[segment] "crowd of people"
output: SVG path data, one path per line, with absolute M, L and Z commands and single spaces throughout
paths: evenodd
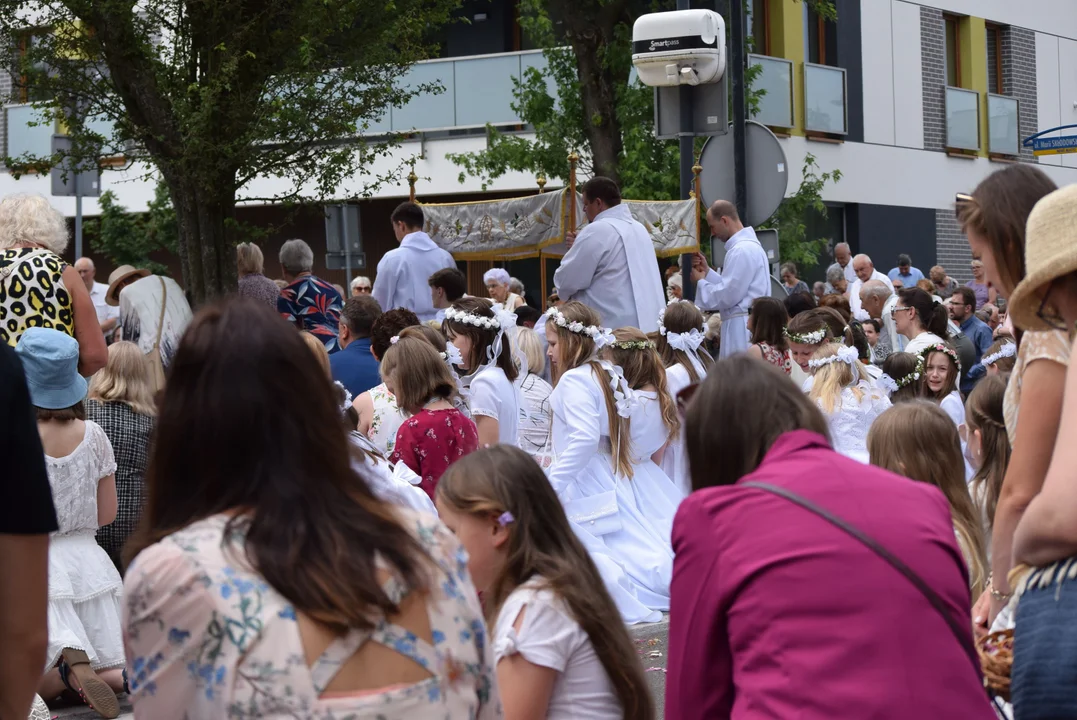
M 696 301 L 685 301 L 679 273 L 663 282 L 648 233 L 622 205 L 616 183 L 597 177 L 581 187 L 588 225 L 565 239 L 569 247 L 545 313 L 528 305 L 523 289 L 500 267 L 484 274 L 486 298 L 467 295 L 466 277 L 423 230 L 422 206 L 403 202 L 391 217 L 400 246 L 345 291 L 313 275 L 313 252 L 302 239 L 285 242 L 278 257 L 283 281 L 269 280 L 257 245 L 237 247 L 238 293 L 193 315 L 175 281 L 127 266 L 96 284 L 92 262 L 63 263 L 66 228 L 42 197 L 0 199 L 0 354 L 6 454 L 15 471 L 4 490 L 0 556 L 22 580 L 17 598 L 0 593 L 0 625 L 10 673 L 0 675 L 0 716 L 24 717 L 35 692 L 48 701 L 66 693 L 110 718 L 119 714 L 118 694 L 130 693 L 137 717 L 654 718 L 656 709 L 628 626 L 669 617 L 666 718 L 791 717 L 1055 718 L 1074 715 L 1067 588 L 1077 576 L 1077 498 L 1068 474 L 1077 459 L 1061 434 L 1077 422 L 1077 377 L 1067 373 L 1070 346 L 1077 323 L 1077 185 L 1059 190 L 1037 169 L 1018 164 L 990 176 L 954 204 L 974 257 L 971 283 L 960 287 L 938 266 L 925 275 L 903 254 L 888 274 L 840 244 L 825 282 L 809 290 L 792 264 L 781 266 L 786 298 L 772 298 L 767 255 L 730 202 L 718 201 L 706 213 L 712 236 L 727 249 L 720 271 L 696 254 L 690 266 Z

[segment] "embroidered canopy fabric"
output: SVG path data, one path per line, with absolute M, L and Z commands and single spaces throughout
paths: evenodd
M 565 202 L 568 190 L 522 197 L 478 202 L 422 205 L 426 221 L 424 229 L 433 240 L 459 260 L 523 258 L 539 255 L 560 256 L 565 253 L 564 234 L 569 228 L 569 207 Z M 696 200 L 665 201 L 644 201 L 624 200 L 634 218 L 643 224 L 651 236 L 657 256 L 663 257 L 696 251 L 698 247 L 699 217 Z M 576 194 L 576 231 L 587 223 L 581 197 Z

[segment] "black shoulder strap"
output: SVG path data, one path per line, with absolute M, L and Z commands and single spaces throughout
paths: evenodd
M 944 620 L 976 669 L 977 676 L 981 677 L 982 669 L 979 657 L 975 649 L 968 644 L 966 632 L 971 632 L 971 620 L 969 628 L 963 628 L 953 617 L 944 600 L 912 569 L 875 540 L 847 522 L 809 500 L 787 489 L 766 483 L 756 482 L 745 482 L 736 486 L 755 488 L 780 496 L 806 509 L 829 522 L 861 542 L 898 571 L 912 583 L 924 596 Z

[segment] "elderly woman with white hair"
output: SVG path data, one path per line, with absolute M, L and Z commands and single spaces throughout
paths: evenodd
M 79 346 L 79 374 L 90 376 L 105 365 L 109 356 L 93 302 L 85 285 L 76 270 L 61 258 L 69 240 L 66 220 L 42 195 L 16 194 L 0 199 L 0 340 L 14 347 L 28 327 L 52 328 L 74 337 Z
M 512 279 L 507 271 L 502 268 L 493 268 L 485 272 L 483 278 L 489 296 L 497 307 L 512 313 L 516 308 L 526 304 L 521 296 L 511 291 L 509 285 Z

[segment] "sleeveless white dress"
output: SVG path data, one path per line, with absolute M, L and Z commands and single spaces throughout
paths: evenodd
M 860 381 L 857 386 L 861 396 L 859 399 L 850 386 L 842 389 L 840 403 L 835 404 L 834 410 L 829 414 L 823 409 L 821 401 L 816 401 L 826 417 L 829 426 L 833 448 L 836 452 L 866 464 L 870 461 L 866 441 L 871 425 L 878 416 L 891 407 L 891 403 L 883 391 L 865 381 Z
M 691 492 L 691 481 L 687 454 L 684 436 L 683 424 L 676 437 L 666 449 L 662 459 L 661 468 L 680 490 L 685 497 Z M 671 397 L 676 398 L 678 393 L 692 383 L 687 369 L 682 364 L 678 363 L 666 369 L 667 387 Z
M 124 654 L 122 632 L 122 581 L 112 561 L 95 540 L 98 523 L 97 489 L 99 480 L 116 472 L 113 449 L 102 428 L 92 421 L 85 421 L 84 439 L 71 454 L 61 458 L 45 457 L 59 528 L 50 538 L 48 600 L 48 655 L 45 670 L 54 666 L 65 647 L 85 651 L 93 668 L 99 670 L 124 667 Z
M 614 473 L 609 434 L 609 418 L 600 382 L 609 382 L 606 375 L 596 378 L 589 364 L 564 373 L 552 395 L 554 463 L 548 475 L 578 536 L 590 552 L 627 623 L 658 621 L 661 611 L 669 610 L 669 588 L 672 571 L 671 531 L 673 518 L 683 494 L 649 457 L 665 444 L 668 432 L 662 420 L 656 392 L 640 392 L 630 420 L 634 477 L 629 479 Z

